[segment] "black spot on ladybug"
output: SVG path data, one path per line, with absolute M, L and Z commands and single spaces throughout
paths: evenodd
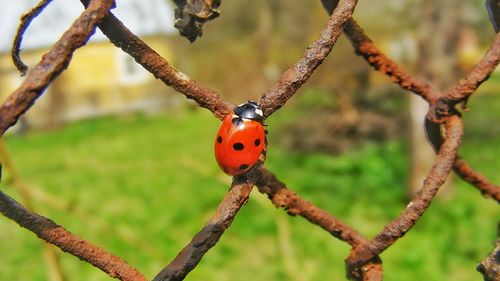
M 260 139 L 256 139 L 254 142 L 255 147 L 256 146 L 259 146 L 261 142 L 261 140 Z
M 242 150 L 244 149 L 244 145 L 242 143 L 238 142 L 233 144 L 233 149 L 236 150 Z
M 222 138 L 223 137 L 219 136 L 218 135 L 217 140 L 218 143 L 222 143 Z
M 244 170 L 248 168 L 250 166 L 247 164 L 243 164 L 239 166 L 240 171 L 241 170 Z

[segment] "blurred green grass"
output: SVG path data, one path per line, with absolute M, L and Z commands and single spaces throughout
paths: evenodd
M 207 112 L 184 110 L 155 116 L 135 115 L 118 118 L 105 118 L 76 123 L 57 131 L 32 133 L 26 136 L 9 136 L 6 140 L 21 176 L 33 186 L 62 201 L 68 207 L 62 210 L 35 196 L 35 206 L 39 211 L 80 236 L 122 257 L 151 278 L 185 246 L 211 215 L 230 184 L 230 178 L 219 171 L 212 154 L 213 137 L 220 123 Z M 266 166 L 300 195 L 334 214 L 371 238 L 403 209 L 406 203 L 405 188 L 407 174 L 406 143 L 402 140 L 379 145 L 370 144 L 340 156 L 293 153 L 282 151 L 272 133 L 290 113 L 281 111 L 269 121 L 270 149 Z M 289 218 L 284 211 L 275 209 L 266 197 L 254 191 L 249 202 L 242 210 L 216 247 L 208 253 L 197 268 L 188 276 L 188 280 L 345 280 L 344 260 L 349 250 L 348 246 L 301 218 Z M 410 232 L 382 255 L 386 280 L 481 280 L 480 274 L 475 271 L 475 266 L 491 248 L 496 235 L 496 224 L 500 215 L 497 203 L 482 198 L 476 190 L 459 180 L 455 180 L 455 190 L 451 195 L 435 200 L 424 216 Z M 465 115 L 466 133 L 461 152 L 472 165 L 496 182 L 500 182 L 500 158 L 499 128 L 490 125 L 500 117 L 499 100 L 491 95 L 479 95 L 470 101 L 471 112 Z M 35 236 L 4 217 L 0 217 L 0 280 L 46 280 L 46 269 L 41 256 L 41 244 Z M 103 273 L 67 254 L 62 254 L 63 269 L 69 280 L 112 280 Z M 18 200 L 20 196 L 8 185 L 2 188 Z

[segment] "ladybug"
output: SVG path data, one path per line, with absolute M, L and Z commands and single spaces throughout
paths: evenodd
M 264 128 L 263 119 L 263 111 L 257 102 L 253 101 L 249 101 L 236 107 L 233 114 L 228 115 L 223 121 L 215 140 L 215 155 L 217 162 L 220 167 L 226 174 L 234 176 L 247 172 L 255 166 L 259 161 L 260 155 L 265 153 L 265 149 L 267 142 L 265 136 L 267 132 Z

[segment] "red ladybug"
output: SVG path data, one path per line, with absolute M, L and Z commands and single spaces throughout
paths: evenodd
M 217 162 L 220 167 L 225 173 L 233 176 L 242 174 L 250 170 L 258 163 L 260 155 L 263 153 L 266 145 L 266 140 L 263 122 L 263 112 L 259 105 L 253 100 L 235 107 L 233 115 L 228 115 L 224 120 L 218 132 L 215 142 L 215 154 Z

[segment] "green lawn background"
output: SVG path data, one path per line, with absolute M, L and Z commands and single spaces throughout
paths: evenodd
M 35 206 L 41 214 L 49 217 L 79 236 L 120 256 L 151 278 L 186 245 L 212 214 L 229 187 L 231 179 L 219 170 L 213 156 L 213 138 L 220 123 L 208 111 L 183 109 L 158 115 L 134 115 L 104 118 L 76 123 L 54 132 L 36 132 L 23 136 L 9 136 L 6 140 L 21 176 L 29 184 L 63 205 L 62 209 L 39 196 L 35 196 Z M 335 215 L 371 238 L 406 206 L 405 187 L 407 179 L 407 147 L 404 139 L 381 144 L 368 144 L 356 150 L 339 156 L 293 153 L 280 150 L 279 141 L 273 138 L 273 130 L 287 119 L 287 111 L 281 111 L 269 120 L 270 147 L 266 166 L 294 191 Z M 186 280 L 345 280 L 344 261 L 350 247 L 303 219 L 289 217 L 284 211 L 275 209 L 267 198 L 254 190 L 248 203 L 239 213 L 232 226 Z M 385 280 L 483 280 L 474 267 L 492 248 L 500 213 L 496 202 L 482 198 L 477 190 L 455 178 L 453 194 L 434 201 L 423 217 L 409 233 L 383 254 Z M 470 100 L 471 111 L 465 114 L 466 128 L 461 154 L 475 167 L 495 182 L 500 182 L 500 127 L 494 125 L 500 116 L 500 100 L 492 95 L 479 95 Z M 33 234 L 4 217 L 0 217 L 0 280 L 47 280 L 45 264 L 41 256 L 41 243 Z M 112 280 L 107 275 L 67 254 L 62 254 L 63 269 L 69 280 Z M 20 198 L 12 186 L 2 184 L 2 190 L 16 198 Z M 4 183 L 10 174 L 5 170 Z

